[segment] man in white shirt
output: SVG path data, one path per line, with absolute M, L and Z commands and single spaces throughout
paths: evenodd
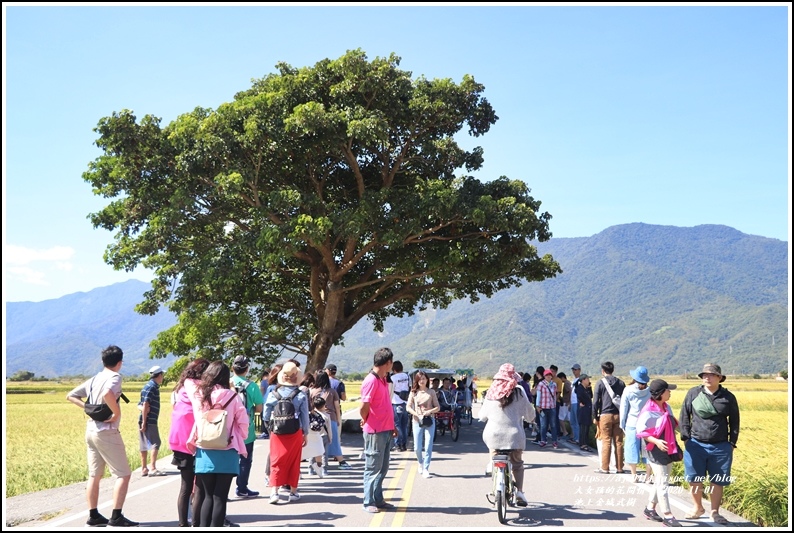
M 397 436 L 392 450 L 407 451 L 407 444 L 409 415 L 406 410 L 406 404 L 410 391 L 411 381 L 409 375 L 403 371 L 403 364 L 399 361 L 393 361 L 391 381 L 393 390 L 392 397 L 392 403 L 394 414 L 394 421 L 397 432 Z

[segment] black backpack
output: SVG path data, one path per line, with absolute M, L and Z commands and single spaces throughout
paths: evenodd
M 279 394 L 278 389 L 272 391 L 277 401 L 271 415 L 270 426 L 270 432 L 278 435 L 293 434 L 297 432 L 301 427 L 300 421 L 297 414 L 292 400 L 300 391 L 296 387 L 287 397 L 283 397 Z

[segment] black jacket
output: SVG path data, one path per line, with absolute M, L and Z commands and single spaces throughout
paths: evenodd
M 705 387 L 701 385 L 688 390 L 680 412 L 679 420 L 681 437 L 683 441 L 693 438 L 701 442 L 710 443 L 716 443 L 728 441 L 735 447 L 738 439 L 740 419 L 738 403 L 734 395 L 721 385 L 713 396 L 708 396 L 718 414 L 706 419 L 702 418 L 693 411 L 692 403 L 697 396 Z
M 599 379 L 595 386 L 593 401 L 593 418 L 598 419 L 601 414 L 619 414 L 619 408 L 614 405 L 602 379 Z M 622 395 L 625 388 L 625 382 L 609 374 L 606 378 L 616 396 Z

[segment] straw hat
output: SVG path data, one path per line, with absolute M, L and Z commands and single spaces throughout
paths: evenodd
M 292 362 L 288 361 L 282 368 L 277 377 L 277 381 L 280 385 L 289 386 L 298 386 L 301 382 L 303 378 L 303 374 L 298 366 Z

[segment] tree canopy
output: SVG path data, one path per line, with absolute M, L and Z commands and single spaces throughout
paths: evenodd
M 101 211 L 88 215 L 94 227 L 116 231 L 103 259 L 116 269 L 131 270 L 142 264 L 156 275 L 137 310 L 152 315 L 164 304 L 178 315 L 178 324 L 159 335 L 152 345 L 153 356 L 174 354 L 229 358 L 242 353 L 265 365 L 282 352 L 307 355 L 307 370 L 322 368 L 331 349 L 356 322 L 368 316 L 380 332 L 387 317 L 409 315 L 428 306 L 444 308 L 457 298 L 476 300 L 525 281 L 541 281 L 562 271 L 551 256 L 539 257 L 530 240 L 548 241 L 550 214 L 543 212 L 524 182 L 501 177 L 484 183 L 465 173 L 482 168 L 483 149 L 464 150 L 453 137 L 465 127 L 474 138 L 487 132 L 498 118 L 483 94 L 484 87 L 467 74 L 459 84 L 447 79 L 412 78 L 412 73 L 399 69 L 400 58 L 394 55 L 369 61 L 363 51 L 356 50 L 300 69 L 284 64 L 215 110 L 198 107 L 161 128 L 159 118 L 147 114 L 139 121 L 130 109 L 99 120 L 97 145 L 103 151 L 83 175 L 95 194 L 112 200 Z

